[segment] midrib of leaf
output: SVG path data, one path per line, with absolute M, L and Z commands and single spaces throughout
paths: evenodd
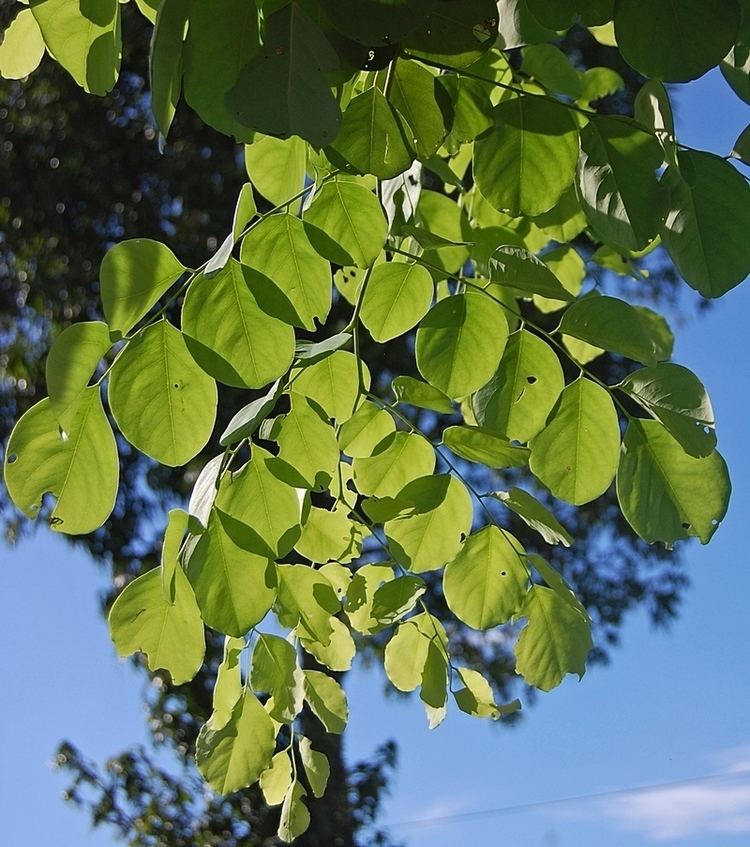
M 222 570 L 225 580 L 230 603 L 236 626 L 239 631 L 241 624 L 240 617 L 236 603 L 226 555 L 222 538 L 220 532 L 217 532 L 217 539 L 219 548 Z
M 166 321 L 161 320 L 162 340 L 162 350 L 164 370 L 166 381 L 167 408 L 168 412 L 170 427 L 169 427 L 172 444 L 172 458 L 176 460 L 177 452 L 177 442 L 175 428 L 174 412 L 171 394 L 171 383 L 167 345 L 167 326 Z
M 231 280 L 231 287 L 236 307 L 237 314 L 239 314 L 242 325 L 242 328 L 252 365 L 254 376 L 256 382 L 260 377 L 254 347 L 248 327 L 245 312 L 240 300 L 236 277 L 237 273 L 237 266 L 233 266 L 230 274 Z
M 314 317 L 317 310 L 312 307 L 306 286 L 303 279 L 297 254 L 296 245 L 291 228 L 291 216 L 287 214 L 284 221 L 286 229 L 286 233 L 292 259 L 297 284 L 296 288 L 300 293 L 308 314 L 305 323 L 311 322 L 314 326 Z
M 78 452 L 86 425 L 94 400 L 98 394 L 96 391 L 91 391 L 91 398 L 86 409 L 73 445 L 70 458 L 63 482 L 60 488 L 59 494 L 57 496 L 57 502 L 52 516 L 55 516 L 60 502 L 62 499 L 71 475 L 73 466 L 76 461 Z
M 363 261 L 366 261 L 365 251 L 359 237 L 359 234 L 357 229 L 350 214 L 342 193 L 340 184 L 336 181 L 334 184 L 341 206 L 349 225 Z
M 406 274 L 403 278 L 401 283 L 394 297 L 391 301 L 380 328 L 380 333 L 382 333 L 388 323 L 391 314 L 402 295 L 402 293 L 415 266 L 414 264 L 409 266 Z

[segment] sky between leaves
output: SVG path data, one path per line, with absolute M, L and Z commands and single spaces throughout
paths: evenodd
M 639 616 L 623 632 L 624 646 L 609 669 L 594 668 L 579 686 L 570 678 L 560 690 L 541 699 L 518 731 L 503 731 L 456 714 L 434 734 L 427 731 L 421 707 L 412 701 L 382 701 L 382 679 L 357 670 L 351 680 L 352 725 L 346 741 L 350 758 L 366 755 L 385 737 L 395 737 L 401 748 L 401 764 L 386 815 L 396 834 L 412 847 L 454 844 L 457 838 L 479 847 L 505 842 L 525 845 L 594 847 L 606 838 L 608 847 L 673 843 L 686 847 L 741 847 L 750 834 L 750 780 L 747 776 L 483 817 L 441 821 L 442 817 L 750 767 L 744 707 L 747 697 L 746 625 L 741 599 L 750 589 L 750 576 L 744 568 L 744 516 L 750 507 L 750 476 L 743 448 L 743 400 L 750 390 L 743 316 L 750 310 L 748 284 L 728 294 L 709 315 L 678 330 L 675 358 L 696 371 L 709 387 L 720 423 L 720 445 L 734 474 L 734 495 L 728 518 L 708 549 L 693 547 L 687 555 L 693 587 L 670 634 L 654 634 Z M 0 627 L 5 643 L 15 645 L 6 657 L 15 686 L 0 706 L 4 760 L 0 775 L 0 808 L 11 843 L 72 845 L 114 843 L 109 832 L 91 833 L 86 817 L 64 807 L 58 796 L 64 781 L 50 773 L 48 763 L 59 739 L 67 736 L 91 756 L 101 758 L 145 737 L 135 674 L 116 660 L 94 594 L 104 584 L 86 559 L 43 531 L 35 539 L 2 559 L 0 588 L 8 609 Z M 743 107 L 715 74 L 696 83 L 678 101 L 682 140 L 717 152 L 744 127 Z M 18 645 L 18 634 L 31 618 L 42 623 Z M 403 822 L 433 818 L 432 825 Z

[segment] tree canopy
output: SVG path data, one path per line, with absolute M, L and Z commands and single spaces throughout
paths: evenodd
M 666 83 L 690 82 L 720 64 L 728 83 L 747 101 L 748 21 L 737 0 L 682 1 L 670 12 L 639 0 L 470 0 L 272 0 L 138 0 L 138 9 L 153 26 L 149 59 L 151 111 L 166 160 L 185 112 L 243 145 L 247 182 L 237 186 L 233 221 L 210 254 L 193 263 L 178 240 L 115 236 L 98 272 L 102 308 L 57 334 L 46 362 L 47 396 L 22 414 L 6 443 L 4 477 L 11 499 L 29 518 L 43 514 L 53 529 L 75 536 L 96 532 L 116 509 L 122 456 L 143 455 L 149 468 L 191 468 L 193 493 L 169 512 L 159 566 L 128 582 L 108 615 L 112 637 L 121 656 L 140 651 L 177 686 L 194 678 L 206 660 L 206 628 L 225 639 L 212 693 L 212 712 L 195 741 L 197 768 L 215 791 L 228 794 L 258 782 L 267 804 L 281 806 L 279 837 L 291 842 L 309 826 L 308 803 L 325 792 L 330 764 L 302 730 L 312 715 L 328 733 L 342 733 L 348 716 L 339 677 L 368 640 L 380 645 L 386 674 L 397 691 L 419 691 L 431 727 L 445 719 L 449 698 L 465 713 L 493 720 L 514 714 L 521 703 L 499 698 L 497 681 L 454 630 L 503 628 L 514 637 L 514 669 L 529 685 L 547 692 L 571 673 L 582 677 L 593 643 L 591 614 L 553 561 L 574 542 L 569 528 L 602 503 L 647 544 L 711 539 L 727 509 L 731 483 L 717 445 L 711 401 L 698 377 L 671 359 L 674 338 L 666 319 L 646 302 L 654 287 L 648 276 L 666 261 L 703 298 L 721 297 L 750 273 L 750 187 L 728 159 L 678 143 Z M 105 95 L 121 82 L 122 5 L 114 0 L 91 9 L 65 0 L 33 0 L 14 17 L 0 45 L 0 74 L 15 80 L 33 73 L 46 52 L 89 94 Z M 628 114 L 622 107 L 623 77 L 607 65 L 582 67 L 575 37 L 597 40 L 644 78 Z M 741 161 L 749 155 L 744 133 L 732 152 Z M 618 289 L 607 280 L 612 274 L 633 279 Z

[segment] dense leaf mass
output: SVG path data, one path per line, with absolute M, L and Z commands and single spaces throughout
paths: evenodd
M 657 620 L 671 615 L 681 581 L 672 563 L 644 576 L 641 562 L 657 566 L 675 542 L 693 536 L 707 544 L 726 512 L 731 489 L 706 389 L 693 373 L 670 361 L 674 339 L 666 319 L 642 302 L 663 303 L 676 273 L 707 298 L 721 296 L 749 274 L 750 187 L 728 159 L 678 146 L 666 82 L 693 80 L 721 62 L 730 85 L 746 100 L 747 30 L 737 0 L 686 1 L 668 10 L 640 0 L 405 0 L 247 2 L 158 0 L 88 4 L 34 0 L 10 21 L 0 48 L 0 75 L 13 81 L 1 118 L 14 132 L 4 146 L 12 186 L 0 205 L 2 262 L 13 274 L 2 290 L 4 424 L 18 418 L 5 449 L 4 472 L 9 497 L 24 512 L 112 557 L 121 588 L 108 617 L 119 654 L 143 653 L 163 687 L 153 703 L 157 736 L 169 735 L 218 795 L 253 789 L 278 815 L 253 815 L 240 798 L 241 830 L 220 798 L 202 801 L 212 824 L 231 828 L 221 842 L 264 843 L 275 827 L 281 840 L 351 844 L 374 819 L 392 751 L 345 773 L 338 741 L 349 716 L 342 676 L 359 650 L 382 657 L 387 677 L 398 691 L 418 691 L 431 729 L 445 720 L 450 701 L 473 716 L 512 719 L 521 703 L 509 700 L 512 675 L 546 692 L 598 655 L 593 633 L 611 641 L 626 608 L 645 595 Z M 159 809 L 177 835 L 129 835 L 135 844 L 193 844 L 199 827 L 174 780 L 137 757 L 127 764 L 135 780 L 160 785 Z M 127 833 L 115 776 L 104 780 L 67 749 L 62 760 L 109 800 L 95 812 Z M 87 127 L 116 135 L 126 153 L 115 169 Z M 186 509 L 171 510 L 158 566 L 149 568 L 160 542 L 149 529 L 177 499 Z M 35 170 L 61 167 L 65 178 L 54 177 L 37 207 Z M 74 84 L 107 99 L 108 111 L 70 92 Z M 45 380 L 35 362 L 54 335 Z M 140 788 L 121 802 L 142 808 Z M 34 202 L 17 187 L 28 176 Z M 176 711 L 169 693 L 184 682 Z M 90 257 L 106 247 L 98 272 Z M 476 634 L 500 627 L 501 640 Z

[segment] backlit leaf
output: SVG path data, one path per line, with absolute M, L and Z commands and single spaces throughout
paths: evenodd
M 451 398 L 463 397 L 472 393 L 489 381 L 496 369 L 504 350 L 508 335 L 508 325 L 503 311 L 497 304 L 477 293 L 467 293 L 449 297 L 437 303 L 422 320 L 416 336 L 416 362 L 421 375 L 436 388 Z
M 37 517 L 45 493 L 53 493 L 57 500 L 48 520 L 54 530 L 73 535 L 88 534 L 101 526 L 108 518 L 114 506 L 119 480 L 119 467 L 116 443 L 102 405 L 99 387 L 93 386 L 82 392 L 68 412 L 70 422 L 65 430 L 61 429 L 49 400 L 45 398 L 33 406 L 17 421 L 7 444 L 4 461 L 4 478 L 11 500 L 29 517 Z
M 126 439 L 140 450 L 163 464 L 174 467 L 183 465 L 197 454 L 206 444 L 212 432 L 216 415 L 217 391 L 215 382 L 195 362 L 189 352 L 182 334 L 164 319 L 139 333 L 128 345 L 113 367 L 109 378 L 109 401 L 113 416 Z
M 337 681 L 325 673 L 311 670 L 304 670 L 304 683 L 305 697 L 311 709 L 329 733 L 341 734 L 344 730 L 348 719 L 348 706 L 345 693 Z
M 632 420 L 626 432 L 623 453 L 617 475 L 617 495 L 623 514 L 636 532 L 649 543 L 661 541 L 667 544 L 694 536 L 704 544 L 708 543 L 726 513 L 731 487 L 725 462 L 717 450 L 702 459 L 688 455 L 659 421 Z
M 616 410 L 608 392 L 589 379 L 579 378 L 564 390 L 550 423 L 531 443 L 530 467 L 535 476 L 558 498 L 575 505 L 587 503 L 604 493 L 614 479 L 620 453 L 620 433 Z
M 180 277 L 187 270 L 169 248 L 159 242 L 147 239 L 132 239 L 119 243 L 109 250 L 102 261 L 100 273 L 101 295 L 105 318 L 112 332 L 124 335 L 144 316 L 158 300 Z
M 396 496 L 406 484 L 417 478 L 431 474 L 435 466 L 435 457 L 433 448 L 428 441 L 418 435 L 404 432 L 396 432 L 380 443 L 377 452 L 370 457 L 355 458 L 353 463 L 355 484 L 362 494 L 375 497 Z
M 261 388 L 288 371 L 294 357 L 295 341 L 292 327 L 269 315 L 260 308 L 250 286 L 255 272 L 231 258 L 227 265 L 212 277 L 199 276 L 191 285 L 185 298 L 182 311 L 182 328 L 189 350 L 202 369 L 221 382 L 237 387 Z
M 417 263 L 386 262 L 376 266 L 372 271 L 361 309 L 361 320 L 370 332 L 375 341 L 384 342 L 404 334 L 421 320 L 429 309 L 433 296 L 433 282 L 429 272 Z
M 581 679 L 584 674 L 586 659 L 593 646 L 589 622 L 584 614 L 562 599 L 553 590 L 536 585 L 530 589 L 523 606 L 515 618 L 527 618 L 528 622 L 522 631 L 515 648 L 516 660 L 516 670 L 524 679 L 526 683 L 548 691 L 560 684 L 567 673 L 576 673 Z
M 539 215 L 553 208 L 573 180 L 579 152 L 578 129 L 568 110 L 539 96 L 525 95 L 502 103 L 495 108 L 495 128 L 478 139 L 475 146 L 475 176 L 478 189 L 494 207 L 515 217 L 522 215 Z
M 531 528 L 540 534 L 548 544 L 562 544 L 567 547 L 572 545 L 572 537 L 549 510 L 533 496 L 522 489 L 513 487 L 510 491 L 496 491 L 488 495 L 503 503 L 508 508 L 516 514 Z
M 170 672 L 173 684 L 179 685 L 192 679 L 203 664 L 205 648 L 203 624 L 191 586 L 181 568 L 175 569 L 174 600 L 170 602 L 162 591 L 160 569 L 154 568 L 129 583 L 115 601 L 109 613 L 110 634 L 119 655 L 124 657 L 139 651 L 145 653 L 150 670 L 164 669 Z
M 529 455 L 529 449 L 510 444 L 508 440 L 489 429 L 479 427 L 462 425 L 449 427 L 443 432 L 443 443 L 459 456 L 464 459 L 482 464 L 492 468 L 523 467 L 528 463 Z
M 522 604 L 528 590 L 529 576 L 522 557 L 523 549 L 513 536 L 495 526 L 488 526 L 469 536 L 454 559 L 446 566 L 443 577 L 443 591 L 449 608 L 460 620 L 475 629 L 484 630 L 509 621 Z
M 38 24 L 31 9 L 22 9 L 17 14 L 3 34 L 3 40 L 0 46 L 0 76 L 5 79 L 21 79 L 32 73 L 39 66 L 45 51 L 45 44 Z

